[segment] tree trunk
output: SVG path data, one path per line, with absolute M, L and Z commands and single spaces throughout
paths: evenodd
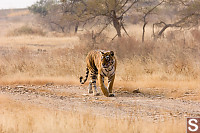
M 145 28 L 147 24 L 147 22 L 144 22 L 143 28 L 142 41 L 143 42 L 144 42 L 145 30 Z
M 116 13 L 113 9 L 112 19 L 114 27 L 115 28 L 117 32 L 117 36 L 120 37 L 121 37 L 121 25 L 118 18 L 117 19 Z
M 75 25 L 75 35 L 78 31 L 79 23 L 78 21 Z

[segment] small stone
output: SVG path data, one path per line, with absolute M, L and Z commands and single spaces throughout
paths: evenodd
M 90 96 L 87 94 L 82 94 L 82 96 Z
M 47 83 L 46 86 L 51 86 L 55 83 Z
M 128 93 L 128 91 L 124 91 L 124 93 Z
M 16 88 L 24 88 L 26 86 L 21 85 L 17 85 Z
M 136 89 L 131 92 L 135 93 L 142 93 L 138 90 L 140 89 Z
M 62 96 L 60 96 L 60 99 L 63 100 L 65 98 Z

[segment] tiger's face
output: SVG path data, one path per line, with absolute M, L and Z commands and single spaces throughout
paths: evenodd
M 115 59 L 114 56 L 114 52 L 113 51 L 110 51 L 106 52 L 101 52 L 102 55 L 101 60 L 103 68 L 107 68 L 112 65 L 113 65 Z

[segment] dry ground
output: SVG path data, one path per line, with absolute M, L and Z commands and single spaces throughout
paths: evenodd
M 50 83 L 45 85 L 23 85 L 1 86 L 0 89 L 0 101 L 2 108 L 0 110 L 1 114 L 0 125 L 2 132 L 12 132 L 10 131 L 23 132 L 27 129 L 32 132 L 40 132 L 39 128 L 44 125 L 37 125 L 39 120 L 41 119 L 42 123 L 47 119 L 45 113 L 53 117 L 55 112 L 59 114 L 56 118 L 50 118 L 52 123 L 57 122 L 53 127 L 45 127 L 42 129 L 46 132 L 52 128 L 57 130 L 60 132 L 64 132 L 66 127 L 72 132 L 76 132 L 78 131 L 83 132 L 88 128 L 88 132 L 94 132 L 96 129 L 96 121 L 106 119 L 100 124 L 102 125 L 101 130 L 106 131 L 103 126 L 107 125 L 102 124 L 108 120 L 112 120 L 112 124 L 109 122 L 106 128 L 109 127 L 111 132 L 119 132 L 123 131 L 134 132 L 181 132 L 185 131 L 185 117 L 200 117 L 200 102 L 171 99 L 165 97 L 146 94 L 139 91 L 130 92 L 119 90 L 115 90 L 116 97 L 108 97 L 102 96 L 95 97 L 87 94 L 87 87 L 83 86 L 59 85 L 54 85 Z M 81 129 L 73 129 L 76 127 L 70 127 L 66 126 L 72 118 L 76 118 L 79 113 L 79 116 L 75 123 L 85 122 L 79 118 L 81 116 L 85 116 L 86 122 L 95 124 L 91 127 L 88 127 L 84 124 L 79 127 Z M 22 126 L 20 122 L 29 121 Z M 114 124 L 117 131 L 111 128 Z M 115 125 L 121 123 L 126 127 L 121 127 L 121 125 Z M 140 124 L 147 125 L 141 128 Z M 27 115 L 24 119 L 23 112 Z M 41 116 L 40 115 L 46 119 L 37 118 Z M 69 115 L 69 111 L 74 113 Z M 53 114 L 48 112 L 55 111 Z M 62 115 L 59 117 L 60 111 Z M 93 117 L 97 118 L 94 121 Z M 163 124 L 167 126 L 163 127 L 162 128 Z M 61 118 L 61 121 L 57 120 Z
M 130 115 L 130 117 L 139 115 L 142 118 L 146 116 L 153 119 L 160 119 L 164 117 L 190 117 L 194 116 L 196 117 L 200 116 L 200 103 L 197 101 L 180 100 L 174 99 L 169 99 L 163 96 L 159 95 L 152 95 L 145 93 L 143 93 L 138 90 L 131 92 L 119 90 L 115 90 L 116 97 L 106 97 L 101 94 L 101 96 L 97 97 L 92 96 L 91 94 L 87 94 L 87 88 L 84 86 L 59 85 L 54 85 L 50 83 L 45 85 L 24 85 L 2 86 L 0 87 L 1 93 L 9 96 L 10 98 L 23 103 L 30 103 L 43 106 L 49 108 L 53 108 L 67 111 L 72 109 L 73 110 L 77 110 L 81 112 L 91 110 L 92 113 L 96 115 L 110 116 L 117 115 L 121 117 L 125 116 Z

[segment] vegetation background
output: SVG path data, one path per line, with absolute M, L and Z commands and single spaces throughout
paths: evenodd
M 118 61 L 114 88 L 131 91 L 138 89 L 143 92 L 153 95 L 161 95 L 170 98 L 199 101 L 200 97 L 199 87 L 200 73 L 200 32 L 199 28 L 200 2 L 197 0 L 100 0 L 64 0 L 60 1 L 48 0 L 41 0 L 27 9 L 5 10 L 0 10 L 0 25 L 1 29 L 0 34 L 0 81 L 1 85 L 21 84 L 46 84 L 46 83 L 79 85 L 79 77 L 85 74 L 85 57 L 90 50 L 97 49 L 114 50 Z M 87 118 L 74 114 L 74 117 L 84 121 Z M 98 123 L 97 118 L 86 116 L 94 122 Z M 53 117 L 60 117 L 60 111 L 57 115 L 53 113 Z M 126 119 L 123 125 L 131 124 Z M 196 94 L 183 97 L 182 96 L 189 93 Z M 88 123 L 83 123 L 82 127 L 86 128 Z M 105 119 L 108 124 L 110 120 Z M 48 114 L 52 114 L 51 110 Z

